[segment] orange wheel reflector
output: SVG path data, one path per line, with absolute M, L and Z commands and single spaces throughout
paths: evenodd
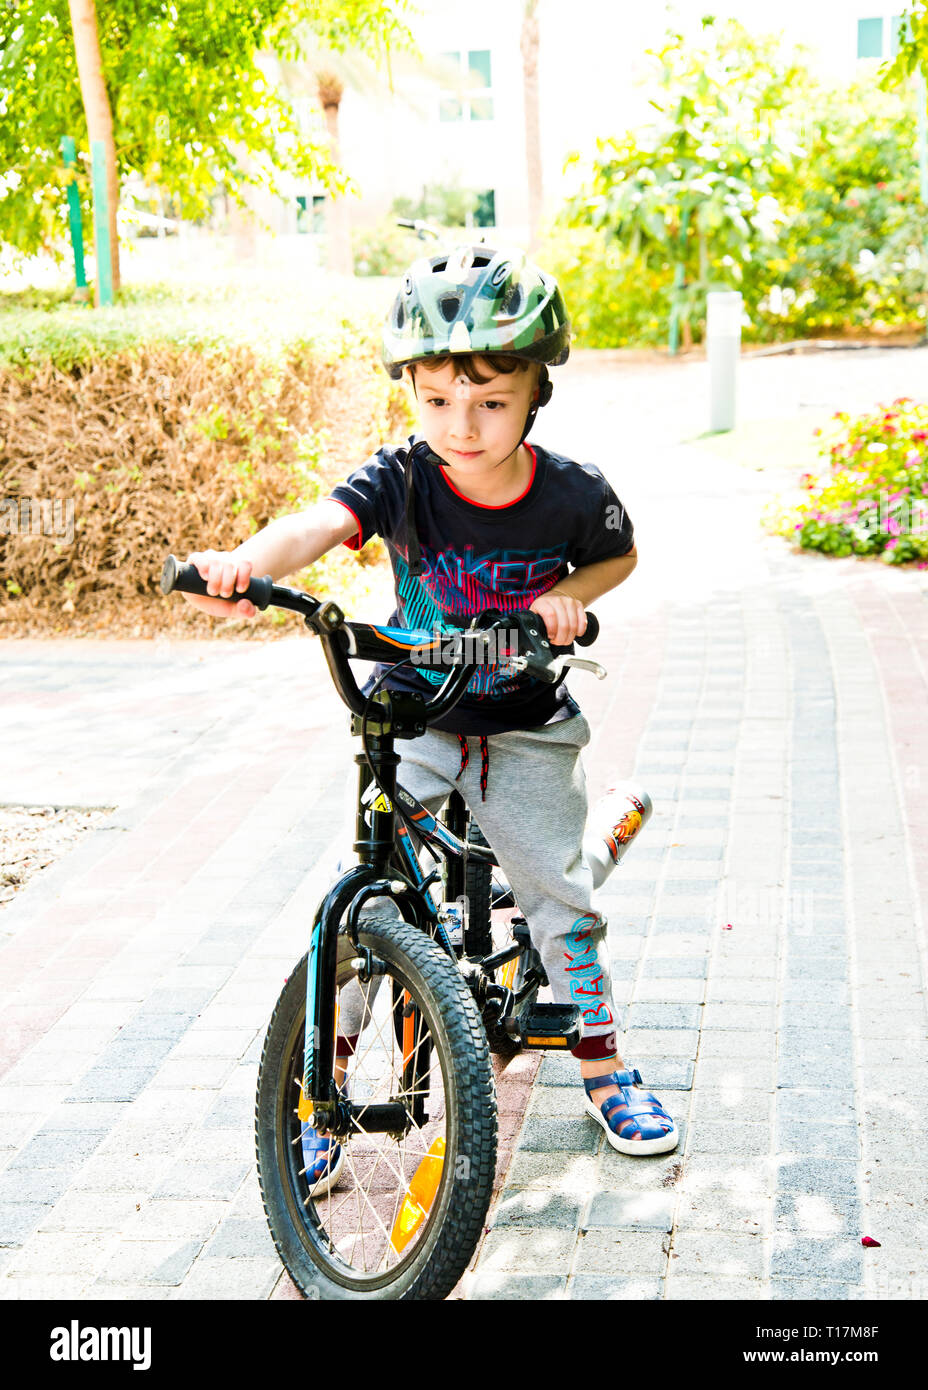
M 435 1198 L 442 1175 L 446 1142 L 442 1136 L 438 1136 L 420 1162 L 412 1179 L 407 1193 L 397 1215 L 391 1235 L 391 1246 L 397 1253 L 401 1253 L 427 1217 Z

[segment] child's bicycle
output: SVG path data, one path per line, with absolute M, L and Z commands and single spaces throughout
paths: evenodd
M 299 612 L 321 640 L 335 688 L 352 713 L 352 732 L 359 737 L 356 864 L 335 881 L 316 912 L 308 949 L 285 983 L 269 1024 L 259 1068 L 256 1105 L 257 1164 L 268 1224 L 284 1265 L 304 1296 L 322 1299 L 442 1299 L 452 1290 L 472 1257 L 489 1207 L 496 1165 L 497 1117 L 490 1051 L 511 1055 L 522 1047 L 568 1050 L 581 1038 L 578 1008 L 536 1001 L 547 977 L 495 859 L 458 793 L 453 791 L 440 820 L 397 783 L 395 740 L 415 738 L 459 701 L 477 665 L 499 650 L 504 632 L 511 669 L 554 682 L 570 664 L 605 675 L 601 668 L 548 645 L 543 621 L 531 611 L 485 616 L 459 638 L 347 621 L 338 607 L 265 579 L 253 579 L 244 595 L 259 608 L 274 606 Z M 433 699 L 376 688 L 363 695 L 351 670 L 350 659 L 399 663 L 414 659 L 448 671 Z M 339 1000 L 347 988 L 359 990 L 363 1021 L 343 1086 L 334 1077 Z M 207 592 L 196 568 L 167 558 L 161 591 Z M 423 846 L 443 857 L 444 865 L 426 873 L 419 862 Z M 494 912 L 505 921 L 505 940 L 494 940 Z M 599 625 L 590 613 L 584 643 L 594 640 Z

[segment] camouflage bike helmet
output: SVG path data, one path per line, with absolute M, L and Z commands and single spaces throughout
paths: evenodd
M 570 325 L 557 281 L 529 262 L 521 250 L 514 248 L 494 250 L 481 244 L 459 246 L 447 253 L 417 260 L 406 273 L 383 331 L 382 362 L 392 380 L 401 379 L 404 367 L 428 358 L 451 354 L 484 353 L 503 354 L 541 363 L 537 395 L 529 408 L 519 444 L 527 437 L 539 408 L 549 402 L 553 391 L 546 366 L 564 364 L 569 356 Z M 406 507 L 410 571 L 415 577 L 422 572 L 415 525 L 412 474 L 413 454 L 420 455 L 425 462 L 440 466 L 447 464 L 423 441 L 411 450 L 406 465 Z
M 382 358 L 390 377 L 400 379 L 403 367 L 431 356 L 459 353 L 503 353 L 551 365 L 563 365 L 569 354 L 569 322 L 557 282 L 526 260 L 520 249 L 495 250 L 480 245 L 460 246 L 446 254 L 417 260 L 406 274 L 384 330 Z

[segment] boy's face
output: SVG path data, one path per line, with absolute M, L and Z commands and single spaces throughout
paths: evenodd
M 511 458 L 518 446 L 531 400 L 537 389 L 538 369 L 533 363 L 528 370 L 494 375 L 484 385 L 473 383 L 452 360 L 438 371 L 430 371 L 417 364 L 415 380 L 420 429 L 431 448 L 454 469 L 473 477 L 488 472 Z M 490 371 L 485 359 L 478 359 L 480 375 Z

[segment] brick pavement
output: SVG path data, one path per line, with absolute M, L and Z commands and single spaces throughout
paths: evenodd
M 611 375 L 604 359 L 564 381 L 542 438 L 566 448 L 573 436 L 611 471 L 636 523 L 642 560 L 631 583 L 598 605 L 608 627 L 598 652 L 611 680 L 573 679 L 595 731 L 587 762 L 594 795 L 614 771 L 640 775 L 656 802 L 647 834 L 603 891 L 625 1054 L 676 1115 L 683 1138 L 676 1154 L 639 1160 L 615 1154 L 586 1117 L 569 1059 L 522 1057 L 499 1078 L 502 1167 L 488 1234 L 457 1295 L 472 1298 L 922 1298 L 928 1285 L 923 1228 L 928 1167 L 918 1141 L 928 1113 L 924 919 L 928 889 L 928 742 L 924 730 L 928 611 L 923 574 L 791 555 L 756 531 L 757 510 L 776 479 L 716 458 L 697 440 L 699 365 L 682 364 L 671 410 L 665 373 Z M 253 1166 L 252 1101 L 262 1031 L 285 974 L 301 952 L 340 816 L 350 744 L 315 644 L 4 643 L 0 688 L 5 724 L 2 801 L 116 806 L 113 818 L 42 875 L 0 917 L 0 1296 L 185 1299 L 293 1297 L 266 1230 Z M 743 374 L 745 411 L 794 416 L 914 390 L 925 353 L 751 362 Z M 862 1250 L 861 1233 L 883 1240 L 881 1250 Z

